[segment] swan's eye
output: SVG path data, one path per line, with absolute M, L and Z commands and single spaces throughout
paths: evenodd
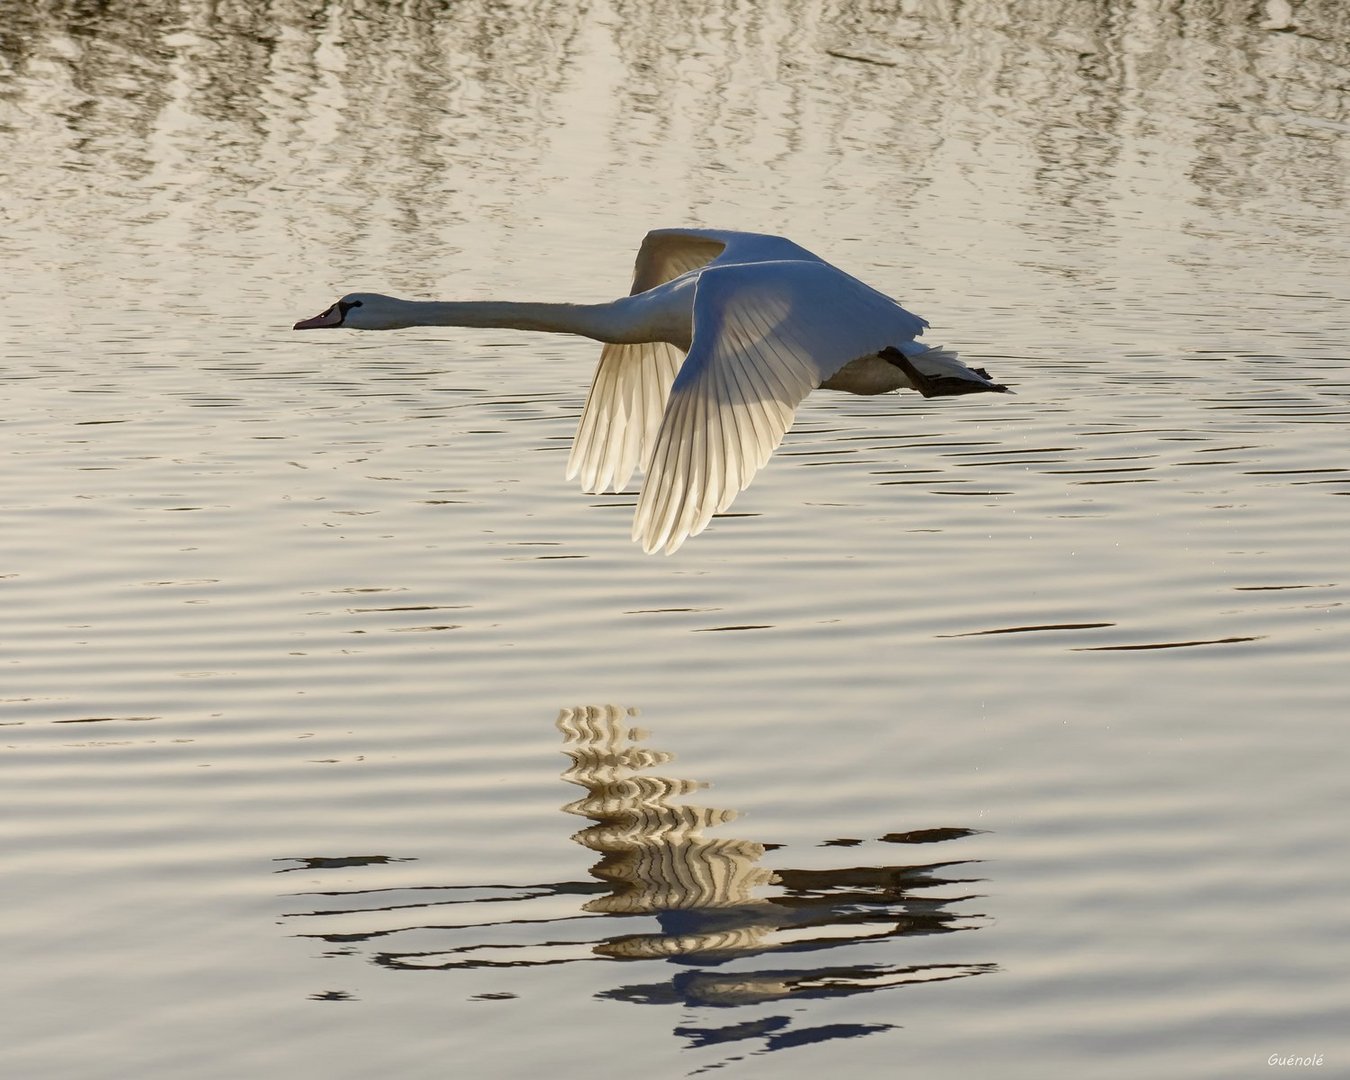
M 362 301 L 357 300 L 353 301 L 338 301 L 335 306 L 338 311 L 340 319 L 344 320 L 348 312 L 352 309 L 362 306 Z

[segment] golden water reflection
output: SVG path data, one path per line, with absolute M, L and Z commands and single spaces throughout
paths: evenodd
M 737 820 L 737 811 L 687 803 L 708 785 L 668 774 L 675 755 L 651 746 L 633 711 L 610 705 L 563 708 L 556 721 L 569 763 L 561 777 L 585 793 L 560 808 L 589 822 L 572 839 L 598 856 L 587 881 L 554 881 L 515 886 L 495 884 L 422 885 L 298 894 L 324 898 L 320 907 L 288 913 L 288 918 L 321 923 L 302 935 L 336 945 L 333 956 L 360 954 L 389 970 L 529 969 L 585 961 L 646 962 L 632 970 L 638 979 L 609 980 L 593 994 L 599 1000 L 709 1007 L 727 1007 L 862 994 L 883 989 L 962 978 L 994 970 L 994 963 L 914 963 L 897 954 L 904 940 L 979 928 L 985 916 L 966 909 L 977 897 L 971 859 L 913 862 L 891 854 L 968 837 L 977 830 L 952 827 L 893 832 L 870 840 L 826 837 L 817 846 L 848 855 L 836 865 L 795 868 L 782 862 L 783 845 L 708 834 Z M 767 1048 L 867 1034 L 890 1024 L 801 1025 L 799 1018 L 772 1016 L 727 1027 L 685 1025 L 675 1031 L 694 1045 L 762 1038 Z M 306 871 L 387 865 L 399 859 L 367 855 L 356 857 L 311 856 L 279 860 Z M 852 962 L 847 946 L 867 940 L 869 962 Z M 880 864 L 857 857 L 881 850 L 888 856 Z
M 597 954 L 626 958 L 678 958 L 687 963 L 717 963 L 737 956 L 776 951 L 796 952 L 832 948 L 855 940 L 962 929 L 962 919 L 946 910 L 948 904 L 973 898 L 965 894 L 936 901 L 911 896 L 917 890 L 967 882 L 947 875 L 964 863 L 936 863 L 919 866 L 844 867 L 826 870 L 772 869 L 760 863 L 770 846 L 757 841 L 707 836 L 704 831 L 737 820 L 736 811 L 677 802 L 707 785 L 648 772 L 672 762 L 674 754 L 644 746 L 648 733 L 631 724 L 631 714 L 614 706 L 563 709 L 557 721 L 571 765 L 562 777 L 586 789 L 586 795 L 562 808 L 594 822 L 572 838 L 602 856 L 589 872 L 610 890 L 584 904 L 585 911 L 654 916 L 657 926 L 650 931 L 613 937 L 595 944 Z M 785 996 L 813 989 L 843 992 L 850 980 L 838 971 L 824 984 L 775 972 L 768 981 L 735 978 L 713 991 L 714 995 Z M 948 830 L 947 835 L 968 835 L 969 830 Z M 860 983 L 877 978 L 872 971 Z

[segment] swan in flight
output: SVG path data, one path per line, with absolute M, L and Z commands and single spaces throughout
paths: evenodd
M 371 293 L 347 294 L 319 315 L 295 323 L 295 330 L 341 327 L 374 331 L 421 326 L 492 327 L 575 334 L 605 343 L 568 461 L 567 478 L 580 476 L 585 492 L 621 491 L 639 464 L 646 471 L 631 534 L 648 553 L 675 550 L 731 504 L 780 444 L 805 396 L 816 387 L 867 395 L 912 388 L 927 397 L 986 391 L 1010 392 L 981 369 L 968 367 L 953 352 L 914 341 L 929 324 L 894 301 L 785 238 L 743 232 L 687 228 L 652 231 L 639 249 L 630 296 L 599 304 L 410 301 Z

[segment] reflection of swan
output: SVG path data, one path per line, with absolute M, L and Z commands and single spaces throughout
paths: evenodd
M 647 733 L 630 725 L 626 712 L 615 706 L 585 706 L 561 710 L 557 723 L 572 764 L 562 777 L 586 789 L 586 796 L 562 808 L 594 822 L 572 838 L 603 856 L 590 872 L 613 890 L 584 903 L 585 911 L 656 916 L 657 932 L 618 935 L 595 944 L 596 953 L 623 959 L 666 958 L 688 964 L 715 965 L 739 956 L 831 950 L 847 942 L 958 930 L 958 918 L 942 909 L 945 903 L 909 894 L 944 882 L 928 875 L 950 864 L 903 867 L 855 867 L 839 870 L 772 870 L 759 864 L 768 847 L 755 841 L 706 838 L 702 830 L 735 821 L 737 812 L 672 802 L 706 785 L 647 774 L 642 771 L 669 762 L 674 756 L 639 745 Z M 956 975 L 919 968 L 861 974 L 837 967 L 826 979 L 813 970 L 733 973 L 725 976 L 703 976 L 687 987 L 702 999 L 722 1004 L 824 993 L 836 994 Z M 644 989 L 633 987 L 612 995 L 643 997 Z M 969 830 L 954 829 L 946 837 L 969 836 Z M 958 974 L 974 973 L 963 965 Z
M 597 944 L 598 953 L 630 958 L 764 950 L 766 936 L 777 926 L 765 900 L 752 896 L 753 888 L 773 882 L 773 872 L 757 865 L 766 848 L 757 842 L 704 837 L 703 830 L 735 820 L 736 812 L 672 803 L 705 785 L 641 774 L 639 770 L 671 760 L 671 755 L 637 746 L 645 733 L 627 725 L 622 711 L 612 706 L 562 709 L 557 722 L 573 765 L 562 778 L 587 789 L 587 795 L 562 809 L 595 822 L 572 838 L 603 857 L 590 871 L 614 891 L 586 902 L 585 911 L 658 916 L 662 933 L 626 936 Z
M 634 515 L 633 536 L 648 551 L 673 551 L 731 503 L 782 440 L 802 399 L 815 387 L 866 395 L 911 388 L 929 397 L 1008 389 L 961 362 L 953 352 L 913 341 L 928 324 L 887 297 L 784 238 L 740 232 L 684 229 L 649 232 L 639 251 L 630 296 L 604 304 L 409 301 L 370 293 L 350 293 L 318 316 L 295 323 L 295 330 L 334 327 L 374 330 L 436 325 L 510 328 L 575 334 L 606 342 L 567 467 L 589 493 L 622 488 L 640 463 L 648 473 Z
M 562 810 L 588 820 L 573 839 L 599 856 L 586 879 L 513 884 L 472 882 L 435 883 L 390 873 L 393 856 L 304 856 L 277 872 L 363 874 L 360 887 L 315 889 L 288 919 L 305 936 L 328 942 L 333 960 L 361 952 L 389 971 L 485 972 L 502 981 L 519 971 L 533 992 L 573 993 L 575 980 L 546 981 L 550 970 L 583 962 L 615 965 L 594 996 L 602 1000 L 703 1009 L 740 1009 L 736 1022 L 719 1027 L 708 1014 L 686 1012 L 675 1032 L 697 1046 L 756 1040 L 769 1051 L 885 1030 L 890 1024 L 812 1024 L 801 1003 L 959 979 L 995 970 L 992 963 L 906 963 L 907 941 L 980 927 L 981 917 L 950 908 L 971 899 L 963 860 L 913 864 L 916 846 L 960 840 L 972 830 L 949 828 L 893 832 L 877 838 L 869 856 L 864 839 L 825 841 L 820 847 L 848 852 L 851 865 L 802 868 L 763 865 L 768 857 L 780 862 L 783 849 L 754 841 L 705 835 L 738 819 L 736 812 L 683 803 L 707 785 L 661 775 L 674 755 L 648 746 L 630 711 L 612 705 L 561 709 L 557 722 L 569 762 L 562 778 L 585 790 Z M 784 1001 L 783 1016 L 763 1015 Z

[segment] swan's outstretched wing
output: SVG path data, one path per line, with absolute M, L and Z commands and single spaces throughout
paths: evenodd
M 636 468 L 649 457 L 673 380 L 684 359 L 683 351 L 670 343 L 656 342 L 637 344 L 605 344 L 583 412 L 566 471 L 569 479 L 580 474 L 584 491 L 622 490 Z M 769 258 L 819 260 L 815 255 L 781 237 L 723 230 L 670 229 L 651 231 L 644 239 L 637 256 L 630 294 L 638 294 L 664 284 L 685 273 L 716 263 L 757 261 Z
M 663 342 L 605 345 L 582 413 L 567 466 L 568 480 L 579 475 L 584 492 L 621 491 L 647 454 L 669 389 L 684 358 L 682 350 Z
M 637 344 L 605 344 L 579 423 L 567 469 L 568 480 L 580 474 L 583 490 L 591 493 L 622 489 L 649 452 L 672 381 L 685 357 L 682 350 L 663 341 Z M 710 237 L 665 229 L 645 236 L 636 260 L 630 296 L 647 291 L 714 260 L 726 246 Z
M 668 554 L 706 526 L 713 514 L 725 510 L 768 459 L 792 423 L 796 407 L 807 394 L 849 362 L 912 339 L 927 323 L 861 282 L 822 262 L 794 261 L 711 267 L 699 276 L 694 303 L 694 332 L 689 354 L 673 383 L 635 514 L 633 536 L 649 553 L 663 547 Z

